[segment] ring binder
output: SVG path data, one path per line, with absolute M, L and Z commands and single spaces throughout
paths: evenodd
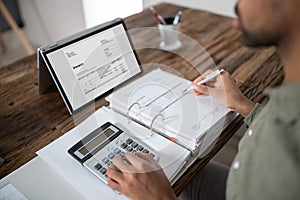
M 128 123 L 129 125 L 131 121 L 129 113 L 133 106 L 138 105 L 140 110 L 141 108 L 141 107 L 140 103 L 136 102 L 132 104 L 131 104 L 128 109 L 127 111 L 127 115 Z
M 158 135 L 162 136 L 179 145 L 190 150 L 196 154 L 202 144 L 213 142 L 210 140 L 216 136 L 206 137 L 207 142 L 203 142 L 203 135 L 212 134 L 207 132 L 210 128 L 215 133 L 220 133 L 221 128 L 216 128 L 224 119 L 228 113 L 228 109 L 208 95 L 204 95 L 196 97 L 191 90 L 186 89 L 191 87 L 191 82 L 164 71 L 157 69 L 110 95 L 109 100 L 113 110 L 123 115 L 126 124 L 128 118 L 128 126 L 133 126 L 135 121 L 139 125 L 147 128 L 147 133 L 142 133 L 152 138 Z
M 161 116 L 163 121 L 165 121 L 165 118 L 162 112 L 171 106 L 176 102 L 180 100 L 182 98 L 189 93 L 183 93 L 173 101 L 170 103 L 164 106 L 154 117 L 151 121 L 150 125 L 151 135 L 152 136 L 154 135 L 153 126 L 156 119 Z M 137 105 L 139 108 L 140 111 L 143 108 L 147 107 L 157 100 L 171 91 L 173 90 L 167 90 L 167 91 L 161 94 L 155 98 L 153 99 L 145 105 L 143 106 L 138 102 L 134 102 L 134 103 L 130 105 L 127 111 L 127 115 L 128 123 L 129 125 L 132 120 L 129 114 L 132 108 Z M 180 83 L 178 84 L 177 84 L 171 89 L 173 89 L 182 84 Z
M 157 118 L 161 117 L 164 122 L 165 120 L 165 119 L 162 113 L 160 111 L 158 114 L 154 116 L 155 117 L 151 120 L 150 127 L 150 132 L 151 130 L 150 136 L 152 136 L 156 133 L 152 130 L 154 130 L 153 127 L 154 123 Z M 142 108 L 141 104 L 138 102 L 134 102 L 136 103 L 131 104 L 128 109 L 127 112 L 127 117 L 126 115 L 128 122 L 129 125 L 132 120 L 129 114 L 131 109 L 135 106 L 137 105 L 139 108 L 140 109 Z
M 165 119 L 163 115 L 164 114 L 159 113 L 152 119 L 150 127 L 151 135 L 152 137 L 155 133 L 153 130 L 153 125 L 156 119 L 160 116 L 162 117 L 163 121 L 165 121 Z

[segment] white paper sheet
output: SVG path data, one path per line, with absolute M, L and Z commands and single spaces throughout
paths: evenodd
M 168 178 L 171 179 L 176 171 L 178 170 L 189 156 L 190 152 L 170 141 L 157 135 L 148 138 L 149 130 L 141 126 L 135 126 L 134 129 L 132 124 L 126 127 L 127 119 L 111 111 L 110 109 L 103 107 L 95 112 L 95 114 L 91 116 L 79 125 L 36 153 L 51 167 L 80 193 L 87 199 L 108 199 L 113 200 L 124 199 L 125 197 L 118 194 L 101 181 L 67 153 L 67 150 L 77 142 L 92 131 L 104 123 L 108 121 L 113 123 L 116 122 L 128 129 L 134 134 L 140 134 L 139 136 L 145 139 L 142 140 L 159 153 L 159 163 L 163 168 Z
M 4 186 L 5 187 L 0 188 L 0 200 L 27 200 L 27 198 L 19 191 L 10 183 Z

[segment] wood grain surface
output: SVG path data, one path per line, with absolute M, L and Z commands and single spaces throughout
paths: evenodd
M 183 13 L 180 25 L 182 48 L 169 52 L 161 50 L 157 47 L 161 39 L 159 36 L 156 22 L 149 9 L 124 19 L 133 41 L 134 46 L 138 46 L 137 53 L 143 67 L 144 74 L 154 66 L 164 66 L 175 71 L 191 81 L 207 69 L 215 67 L 214 62 L 218 68 L 224 68 L 231 73 L 237 84 L 245 95 L 256 102 L 261 102 L 264 98 L 263 92 L 266 87 L 273 87 L 283 82 L 283 66 L 278 57 L 275 47 L 255 49 L 244 47 L 241 42 L 241 33 L 230 26 L 232 19 L 203 11 L 191 9 L 163 3 L 154 7 L 164 17 L 173 16 L 181 9 Z M 15 170 L 36 156 L 35 152 L 64 134 L 88 116 L 89 111 L 77 117 L 75 121 L 69 114 L 58 92 L 54 91 L 42 95 L 38 94 L 36 59 L 36 54 L 22 59 L 0 69 L 0 104 L 1 108 L 0 115 L 0 154 L 8 161 L 0 169 L 0 177 L 3 177 Z M 242 124 L 244 120 L 239 116 L 223 131 L 217 143 L 208 155 L 194 163 L 181 179 L 172 186 L 178 195 L 192 178 L 222 147 Z M 95 104 L 95 109 L 109 104 L 101 97 Z

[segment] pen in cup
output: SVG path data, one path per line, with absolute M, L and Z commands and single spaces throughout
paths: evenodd
M 199 81 L 196 85 L 199 86 L 208 82 L 214 79 L 219 76 L 226 71 L 223 69 L 219 69 L 221 70 L 218 70 L 214 72 L 213 72 L 205 77 L 203 80 Z M 184 90 L 183 92 L 188 92 L 186 91 L 194 90 L 195 86 L 195 85 L 192 86 Z
M 162 16 L 158 14 L 154 8 L 152 7 L 150 7 L 150 10 L 159 24 L 166 24 L 166 23 Z
M 173 23 L 174 24 L 178 24 L 180 20 L 182 15 L 182 11 L 178 11 L 178 12 L 175 17 Z

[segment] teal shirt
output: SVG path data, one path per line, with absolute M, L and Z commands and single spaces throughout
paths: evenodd
M 300 83 L 293 85 L 283 85 L 277 88 L 266 91 L 269 96 L 269 100 L 265 106 L 257 104 L 245 121 L 249 126 L 249 128 L 239 143 L 239 149 L 236 157 L 232 164 L 227 181 L 226 196 L 226 200 L 281 200 L 300 199 Z

